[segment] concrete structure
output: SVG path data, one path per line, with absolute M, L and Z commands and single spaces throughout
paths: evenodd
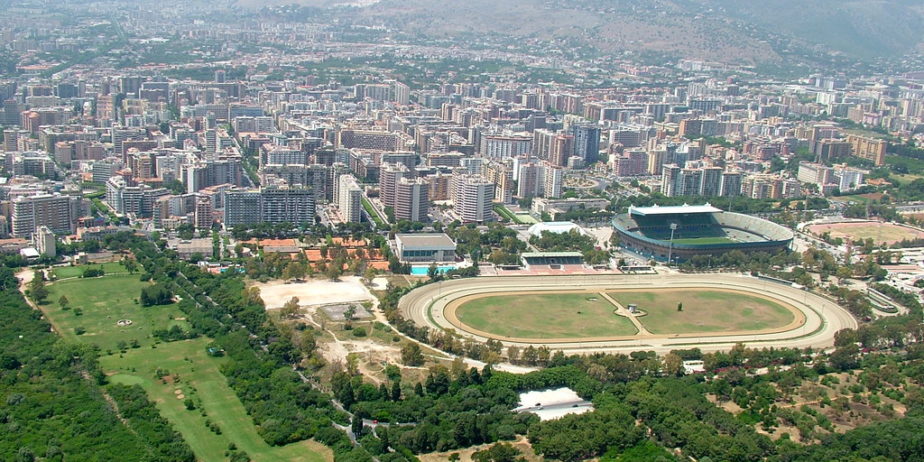
M 250 190 L 233 190 L 226 193 L 225 202 L 224 223 L 225 227 L 253 224 L 264 222 L 269 223 L 290 223 L 294 225 L 315 224 L 315 196 L 312 188 L 296 187 L 267 187 L 258 191 Z
M 398 182 L 402 179 L 410 175 L 409 169 L 403 164 L 398 164 L 384 163 L 381 167 L 379 176 L 380 196 L 382 203 L 385 207 L 395 207 L 395 195 Z
M 79 199 L 58 194 L 42 194 L 30 197 L 20 196 L 11 202 L 11 218 L 12 236 L 29 239 L 39 227 L 46 227 L 55 233 L 70 234 L 75 231 L 79 207 Z
M 415 179 L 401 178 L 396 185 L 394 201 L 394 215 L 396 220 L 405 220 L 417 222 L 428 222 L 429 200 L 428 196 L 429 190 L 429 186 L 426 180 L 422 179 Z
M 339 179 L 337 203 L 339 208 L 341 219 L 345 222 L 361 222 L 362 200 L 362 191 L 355 178 L 351 175 L 342 175 Z
M 500 159 L 519 156 L 519 155 L 528 154 L 532 148 L 533 138 L 526 136 L 512 136 L 490 135 L 485 135 L 481 137 L 480 152 L 481 157 L 489 159 Z
M 456 243 L 444 233 L 424 233 L 420 234 L 396 234 L 395 239 L 398 257 L 401 262 L 412 262 L 416 263 L 421 262 L 453 262 L 456 258 L 455 249 L 456 251 Z
M 53 258 L 56 257 L 56 240 L 54 232 L 46 226 L 39 226 L 33 235 L 33 244 L 37 251 L 42 255 Z
M 194 215 L 194 223 L 197 230 L 207 230 L 211 229 L 213 222 L 213 214 L 212 201 L 206 197 L 199 197 L 196 201 Z
M 453 177 L 453 192 L 454 210 L 463 223 L 474 223 L 494 221 L 492 206 L 494 195 L 494 184 L 488 181 L 479 175 L 459 175 Z
M 706 204 L 701 206 L 630 207 L 628 213 L 618 215 L 612 222 L 620 241 L 620 245 L 650 258 L 665 261 L 679 261 L 702 255 L 719 255 L 735 250 L 746 252 L 762 251 L 772 253 L 787 249 L 795 238 L 792 231 L 780 225 L 748 215 L 726 212 Z
M 872 161 L 876 166 L 880 166 L 884 164 L 886 151 L 888 143 L 884 140 L 856 135 L 847 135 L 847 143 L 849 143 L 854 156 Z
M 187 260 L 195 255 L 204 258 L 208 258 L 212 256 L 213 246 L 213 242 L 211 238 L 196 238 L 189 240 L 180 240 L 168 241 L 168 248 L 171 248 L 177 252 L 179 258 Z

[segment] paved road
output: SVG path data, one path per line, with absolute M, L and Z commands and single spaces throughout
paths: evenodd
M 449 303 L 463 296 L 496 292 L 551 290 L 654 288 L 713 288 L 739 290 L 772 297 L 795 307 L 806 315 L 803 326 L 785 332 L 690 336 L 644 335 L 629 339 L 543 343 L 502 341 L 507 346 L 545 345 L 554 350 L 561 350 L 571 353 L 648 351 L 667 352 L 671 350 L 698 347 L 705 351 L 727 350 L 739 342 L 751 347 L 771 347 L 825 348 L 833 345 L 834 335 L 838 330 L 857 327 L 857 322 L 851 314 L 828 299 L 811 292 L 745 275 L 713 274 L 537 276 L 484 277 L 445 281 L 419 288 L 402 297 L 399 306 L 404 316 L 419 325 L 442 329 L 453 328 L 463 336 L 485 342 L 486 337 L 460 331 L 443 316 L 443 311 Z

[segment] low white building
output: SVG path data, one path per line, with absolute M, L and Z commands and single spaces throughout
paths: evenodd
M 421 233 L 419 234 L 396 234 L 395 238 L 398 258 L 402 262 L 408 263 L 413 262 L 454 262 L 456 258 L 456 244 L 446 233 Z

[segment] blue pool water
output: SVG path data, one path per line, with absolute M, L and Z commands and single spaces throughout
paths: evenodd
M 428 274 L 429 266 L 412 266 L 410 275 L 424 276 Z M 439 273 L 445 273 L 451 270 L 456 269 L 456 267 L 451 265 L 445 266 L 438 266 L 437 269 Z

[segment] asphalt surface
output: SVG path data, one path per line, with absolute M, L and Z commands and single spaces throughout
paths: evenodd
M 762 280 L 748 275 L 707 273 L 702 274 L 537 276 L 482 277 L 444 281 L 419 288 L 403 296 L 398 305 L 404 316 L 419 325 L 442 329 L 453 329 L 465 337 L 485 342 L 488 338 L 462 330 L 448 321 L 443 314 L 444 309 L 453 300 L 470 295 L 522 291 L 598 289 L 602 291 L 614 289 L 697 288 L 713 288 L 744 291 L 771 297 L 794 307 L 805 315 L 805 322 L 799 327 L 784 332 L 709 334 L 692 336 L 654 335 L 637 336 L 629 339 L 610 340 L 551 342 L 536 341 L 524 342 L 501 340 L 506 346 L 544 345 L 553 350 L 562 350 L 570 353 L 652 351 L 665 353 L 671 350 L 697 347 L 704 351 L 720 351 L 729 349 L 739 342 L 751 347 L 827 348 L 833 345 L 835 332 L 845 328 L 857 328 L 857 321 L 851 314 L 832 301 L 809 291 L 778 283 Z

